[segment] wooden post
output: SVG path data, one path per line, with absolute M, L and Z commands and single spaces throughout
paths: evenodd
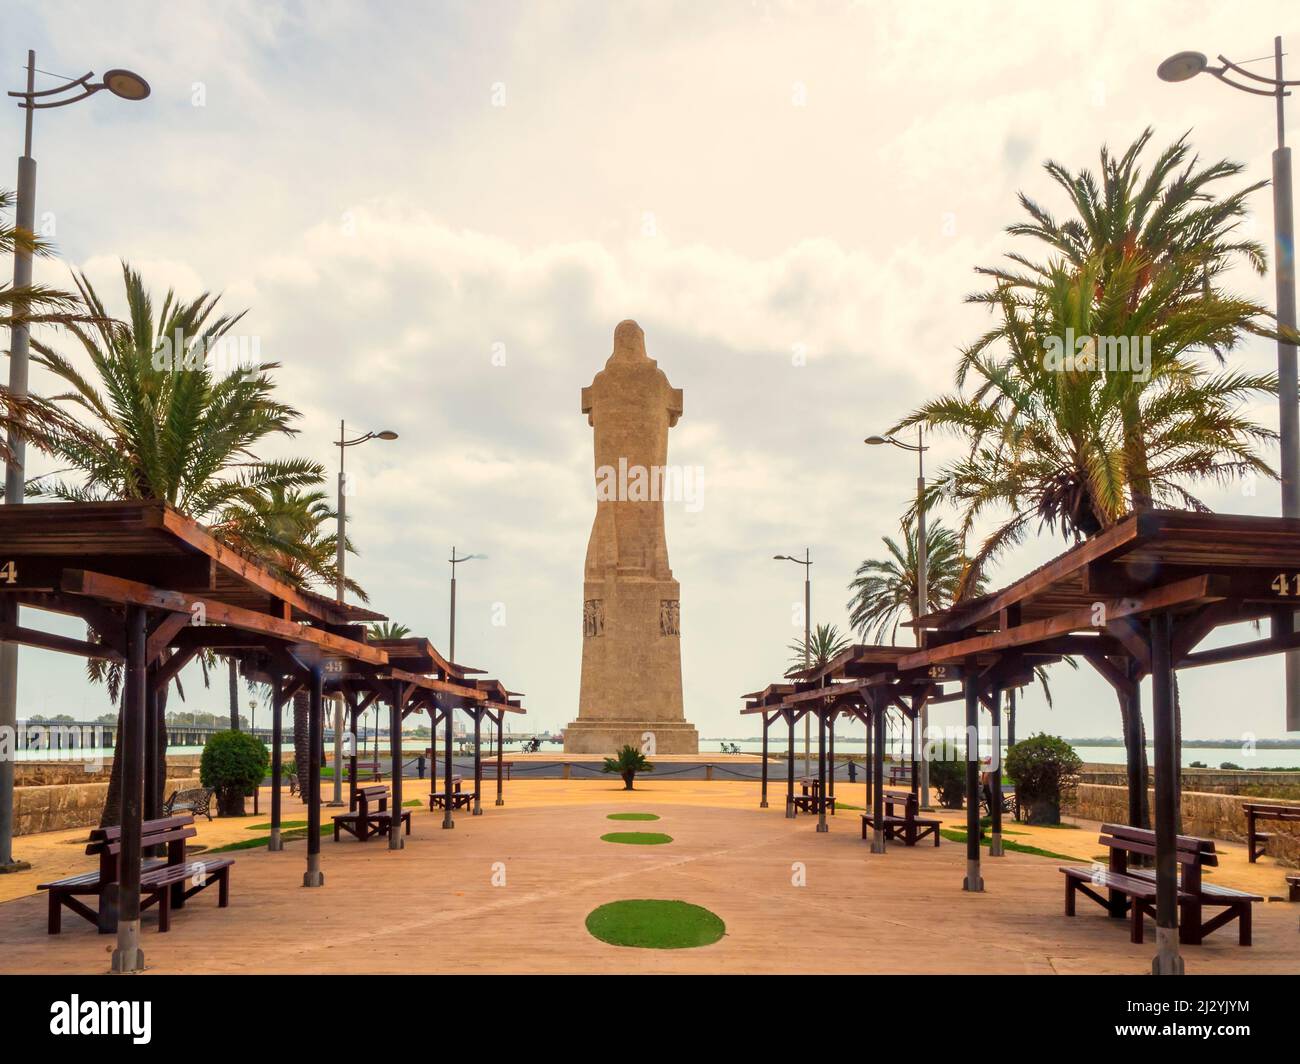
M 1130 681 L 1128 694 L 1120 693 L 1119 697 L 1124 701 L 1123 725 L 1126 750 L 1137 752 L 1139 756 L 1128 757 L 1126 766 L 1128 793 L 1128 821 L 1131 826 L 1146 827 L 1143 811 L 1145 804 L 1145 782 L 1141 768 L 1142 759 L 1140 755 L 1143 746 L 1140 687 L 1137 674 L 1139 667 L 1137 662 L 1128 658 L 1124 669 Z
M 482 776 L 481 749 L 481 721 L 483 709 L 476 705 L 472 711 L 473 715 L 474 729 L 474 795 L 472 811 L 472 816 L 478 816 L 482 814 L 480 797 Z
M 796 814 L 794 802 L 794 759 L 795 737 L 795 716 L 793 711 L 786 709 L 785 713 L 789 728 L 787 747 L 787 785 L 786 818 L 794 818 Z
M 873 745 L 873 755 L 875 763 L 873 775 L 875 781 L 871 804 L 873 826 L 872 853 L 883 854 L 886 849 L 884 832 L 883 811 L 884 769 L 883 762 L 885 749 L 886 705 L 883 693 L 872 691 L 869 695 L 870 719 L 874 727 L 875 739 Z
M 917 755 L 919 746 L 924 742 L 924 738 L 921 734 L 920 725 L 921 712 L 924 700 L 922 696 L 914 693 L 912 702 L 913 710 L 911 722 L 912 726 L 911 765 L 911 792 L 919 811 L 923 804 L 920 794 L 920 774 L 919 770 L 920 762 Z
M 865 803 L 866 808 L 872 808 L 875 754 L 874 753 L 875 745 L 873 737 L 875 725 L 874 716 L 874 695 L 867 697 L 867 705 L 864 770 L 866 792 Z
M 390 742 L 392 765 L 390 791 L 391 801 L 390 805 L 391 815 L 389 822 L 389 850 L 400 850 L 404 846 L 402 826 L 403 779 L 402 752 L 402 696 L 403 686 L 401 682 L 395 680 L 391 682 L 390 705 Z
M 496 751 L 497 757 L 497 790 L 495 806 L 504 806 L 503 793 L 503 745 L 505 708 L 498 710 L 496 720 L 497 731 L 496 738 L 497 747 Z
M 140 891 L 144 749 L 144 720 L 146 709 L 146 665 L 145 658 L 147 609 L 141 606 L 129 604 L 126 608 L 126 651 L 125 694 L 121 741 L 117 753 L 122 757 L 119 871 L 116 888 L 117 942 L 111 958 L 111 972 L 122 974 L 142 971 L 145 965 L 140 944 Z
M 353 738 L 350 749 L 348 770 L 349 774 L 349 785 L 348 808 L 350 812 L 356 811 L 357 805 L 358 754 L 360 713 L 355 694 L 350 693 L 343 696 L 347 711 L 346 718 Z M 377 753 L 374 762 L 378 763 Z
M 454 829 L 452 787 L 453 765 L 453 724 L 454 708 L 450 697 L 445 712 L 444 790 L 445 794 L 443 829 Z
M 163 798 L 160 794 L 160 785 L 158 777 L 159 751 L 158 694 L 156 687 L 156 668 L 146 662 L 143 727 L 144 744 L 143 819 L 149 820 L 161 818 Z M 153 853 L 160 852 L 154 847 Z
M 272 697 L 272 762 L 271 771 L 272 781 L 270 837 L 268 844 L 268 851 L 277 852 L 284 850 L 281 834 L 282 739 L 283 679 L 277 672 L 271 679 Z
M 978 736 L 979 710 L 978 681 L 973 664 L 962 671 L 965 699 L 967 776 L 966 781 L 967 833 L 967 871 L 963 886 L 964 891 L 983 892 L 984 886 L 980 869 L 979 824 L 979 759 Z
M 769 808 L 768 795 L 768 744 L 770 719 L 765 710 L 762 714 L 763 723 L 762 744 L 761 790 L 760 808 Z
M 320 855 L 320 829 L 321 817 L 320 776 L 323 751 L 323 674 L 321 664 L 315 664 L 309 670 L 309 747 L 310 755 L 306 796 L 308 825 L 307 852 L 307 865 L 303 880 L 304 887 L 321 887 L 324 883 Z M 341 766 L 336 765 L 334 770 L 339 771 Z
M 1003 856 L 1002 833 L 1002 806 L 1001 731 L 1000 722 L 1002 691 L 1001 687 L 996 681 L 990 690 L 990 705 L 992 722 L 991 736 L 990 791 L 991 840 L 989 854 L 990 858 Z
M 829 830 L 826 821 L 827 788 L 826 769 L 826 716 L 823 710 L 817 711 L 818 725 L 818 794 L 817 798 L 818 814 L 817 833 L 824 833 Z
M 827 724 L 828 738 L 828 796 L 834 799 L 835 791 L 835 764 L 834 727 L 837 714 L 833 710 L 828 716 Z
M 1150 618 L 1150 631 L 1155 765 L 1156 919 L 1157 951 L 1152 964 L 1152 974 L 1184 974 L 1184 964 L 1179 952 L 1176 817 L 1179 774 L 1175 759 L 1175 728 L 1173 698 L 1173 663 L 1171 657 L 1171 615 L 1163 610 Z

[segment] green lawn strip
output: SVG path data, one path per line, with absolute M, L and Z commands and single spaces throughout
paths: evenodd
M 414 799 L 403 802 L 403 807 L 419 807 L 424 803 L 419 799 Z
M 628 812 L 630 813 L 617 813 L 608 815 L 606 819 L 622 821 L 656 821 L 660 819 L 659 815 L 648 813 Z
M 1079 858 L 1004 839 L 1002 847 L 1006 850 L 1072 862 L 1077 862 Z M 950 841 L 964 845 L 967 840 L 967 832 L 948 829 L 942 829 L 940 833 L 942 837 Z M 981 843 L 987 848 L 989 841 L 981 837 Z
M 657 845 L 670 843 L 673 841 L 672 837 L 662 833 L 648 832 L 616 832 L 607 834 L 601 836 L 601 840 L 612 843 L 635 845 Z
M 725 924 L 717 915 L 704 908 L 677 900 L 640 899 L 615 901 L 599 907 L 591 912 L 586 919 L 586 927 L 592 935 L 602 941 L 613 945 L 643 948 L 670 949 L 696 948 L 717 942 L 725 933 Z
M 306 828 L 308 821 L 290 821 L 281 823 L 281 829 Z M 244 830 L 255 831 L 253 830 L 269 831 L 272 825 L 269 823 L 251 825 L 247 826 Z
M 218 853 L 252 849 L 267 846 L 271 837 L 267 835 L 239 841 L 207 850 L 206 853 Z M 282 841 L 289 841 L 305 838 L 308 830 L 304 827 L 281 832 Z M 332 833 L 332 824 L 321 824 L 319 833 L 323 836 Z

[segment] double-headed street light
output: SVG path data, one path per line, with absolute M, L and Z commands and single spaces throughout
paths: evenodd
M 392 431 L 368 432 L 352 439 L 347 439 L 345 422 L 340 420 L 340 437 L 334 444 L 340 449 L 337 487 L 336 600 L 340 605 L 344 602 L 345 578 L 346 536 L 345 532 L 347 491 L 344 461 L 346 449 L 376 439 L 391 441 L 398 439 L 398 434 Z M 334 744 L 335 766 L 332 801 L 328 805 L 336 807 L 342 805 L 342 741 L 344 708 L 343 699 L 340 695 L 336 702 L 335 713 Z M 392 771 L 401 771 L 401 767 L 397 764 Z
M 790 555 L 775 555 L 774 560 L 787 560 L 803 566 L 805 571 L 804 592 L 804 667 L 806 671 L 811 666 L 811 614 L 810 549 L 806 547 L 804 560 Z M 811 775 L 810 760 L 810 719 L 805 713 L 804 744 L 804 775 Z
M 1225 84 L 1247 93 L 1275 99 L 1277 147 L 1272 154 L 1276 301 L 1279 332 L 1277 346 L 1282 505 L 1283 517 L 1300 518 L 1300 410 L 1298 406 L 1296 334 L 1295 260 L 1291 157 L 1285 142 L 1284 101 L 1290 87 L 1300 86 L 1300 81 L 1284 79 L 1282 37 L 1274 37 L 1274 77 L 1259 76 L 1219 54 L 1217 66 L 1212 66 L 1205 54 L 1191 51 L 1179 52 L 1163 61 L 1157 69 L 1158 78 L 1173 83 L 1185 81 L 1206 72 Z M 1294 651 L 1285 654 L 1287 730 L 1300 731 L 1300 652 Z
M 104 89 L 124 100 L 137 101 L 148 97 L 151 88 L 142 77 L 124 69 L 109 70 L 98 83 L 91 72 L 48 90 L 35 90 L 35 53 L 29 49 L 25 90 L 8 93 L 26 113 L 23 155 L 19 158 L 15 208 L 15 228 L 29 237 L 34 235 L 36 164 L 32 154 L 34 111 L 62 107 L 82 100 Z M 14 761 L 0 756 L 0 873 L 27 867 L 12 857 Z M 0 642 L 0 732 L 16 727 L 18 647 L 16 643 Z M 29 328 L 22 319 L 21 310 L 11 328 L 9 393 L 20 401 L 28 396 L 29 368 Z M 4 502 L 9 505 L 21 505 L 25 494 L 25 438 L 13 428 L 6 437 L 10 456 L 5 469 Z M 32 248 L 19 240 L 14 249 L 13 292 L 17 294 L 30 287 L 32 279 Z
M 928 612 L 928 548 L 925 511 L 925 493 L 924 454 L 928 447 L 923 441 L 923 427 L 918 423 L 916 444 L 907 443 L 892 435 L 871 435 L 863 441 L 869 445 L 889 445 L 917 454 L 918 464 L 917 493 L 917 592 L 915 617 L 919 618 Z M 923 753 L 919 760 L 920 778 L 918 782 L 922 809 L 930 809 L 929 774 L 928 760 Z M 920 719 L 920 728 L 922 741 L 928 736 L 928 704 L 922 700 Z M 917 646 L 921 646 L 922 634 L 919 626 L 915 632 Z M 913 744 L 917 740 L 914 733 Z

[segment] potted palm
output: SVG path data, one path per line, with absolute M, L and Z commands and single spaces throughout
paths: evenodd
M 616 773 L 624 780 L 624 790 L 633 790 L 636 773 L 653 771 L 653 766 L 642 752 L 630 744 L 625 744 L 614 757 L 604 759 L 603 771 L 607 773 Z

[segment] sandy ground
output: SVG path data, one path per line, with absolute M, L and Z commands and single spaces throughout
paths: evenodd
M 860 836 L 858 810 L 842 810 L 819 835 L 812 817 L 784 818 L 782 791 L 771 790 L 771 809 L 758 810 L 756 782 L 642 780 L 631 794 L 616 781 L 506 781 L 506 807 L 494 808 L 490 786 L 482 817 L 457 813 L 454 830 L 442 829 L 442 814 L 414 809 L 413 832 L 401 853 L 387 851 L 386 842 L 322 841 L 325 888 L 301 888 L 306 842 L 292 841 L 281 854 L 258 849 L 234 853 L 231 907 L 218 911 L 214 891 L 201 894 L 158 936 L 154 914 L 146 913 L 144 949 L 151 972 L 539 972 L 997 972 L 1140 973 L 1148 970 L 1154 946 L 1130 944 L 1125 926 L 1082 898 L 1077 918 L 1064 918 L 1060 860 L 1016 853 L 984 861 L 985 893 L 962 892 L 965 847 L 948 841 L 872 855 Z M 95 973 L 106 969 L 113 940 L 69 913 L 58 939 L 45 935 L 45 902 L 35 884 L 92 867 L 84 852 L 85 829 L 16 839 L 18 855 L 34 865 L 30 872 L 0 877 L 0 972 Z M 726 922 L 727 935 L 711 947 L 678 951 L 634 950 L 601 944 L 584 930 L 586 913 L 611 899 L 678 898 L 710 908 Z M 1255 946 L 1237 947 L 1235 928 L 1218 931 L 1201 946 L 1184 948 L 1188 972 L 1299 972 L 1300 906 L 1277 900 L 1255 906 Z M 1215 881 L 1279 898 L 1285 895 L 1284 871 L 1267 857 L 1250 866 L 1243 847 L 1224 842 Z M 1005 838 L 1088 862 L 1101 854 L 1095 823 L 1068 829 L 1031 828 L 1007 821 Z M 262 816 L 199 823 L 198 843 L 209 847 L 265 834 L 269 796 L 261 794 Z M 612 830 L 661 830 L 674 838 L 668 846 L 636 847 L 604 843 L 598 836 Z M 606 815 L 622 810 L 658 813 L 658 823 L 610 822 Z M 863 786 L 840 785 L 840 801 L 863 805 Z M 305 820 L 302 803 L 285 797 L 284 820 Z M 429 785 L 407 780 L 408 799 Z M 943 812 L 945 821 L 960 827 L 962 812 Z

